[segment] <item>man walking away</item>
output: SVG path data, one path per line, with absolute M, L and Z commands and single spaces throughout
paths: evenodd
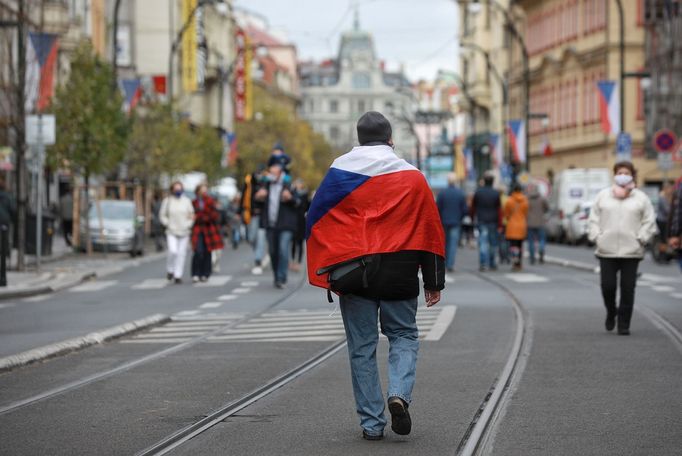
M 445 263 L 448 272 L 454 272 L 454 267 L 456 254 L 461 234 L 462 226 L 462 221 L 467 212 L 466 194 L 456 186 L 456 176 L 453 172 L 448 175 L 448 187 L 437 195 L 437 206 L 439 211 L 445 234 L 445 248 L 446 256 Z
M 429 308 L 440 301 L 440 292 L 444 287 L 444 235 L 437 207 L 427 183 L 420 171 L 396 156 L 392 148 L 392 131 L 389 121 L 378 112 L 367 112 L 356 124 L 360 146 L 335 160 L 315 195 L 308 213 L 307 228 L 308 275 L 311 284 L 327 289 L 331 300 L 331 290 L 341 294 L 340 306 L 346 334 L 354 396 L 364 439 L 381 440 L 386 422 L 385 407 L 376 359 L 378 336 L 377 323 L 389 341 L 387 402 L 392 421 L 391 429 L 398 434 L 407 436 L 411 431 L 412 423 L 409 411 L 415 379 L 419 343 L 416 321 L 419 290 L 418 272 L 421 267 L 426 304 Z
M 546 215 L 549 210 L 549 205 L 547 199 L 540 195 L 537 185 L 532 184 L 528 188 L 528 247 L 531 264 L 535 264 L 536 259 L 535 252 L 535 242 L 538 241 L 538 246 L 539 260 L 540 264 L 544 264 L 544 257 L 546 241 L 546 233 L 545 229 L 546 219 Z
M 298 219 L 297 208 L 300 202 L 296 194 L 285 181 L 285 176 L 281 164 L 275 164 L 270 167 L 270 179 L 266 186 L 256 193 L 256 199 L 265 203 L 260 221 L 261 227 L 266 229 L 270 256 L 274 277 L 274 287 L 283 289 L 287 281 L 289 253 L 292 240 L 297 227 Z
M 484 186 L 477 189 L 474 195 L 472 206 L 472 213 L 474 214 L 479 234 L 478 240 L 479 256 L 479 267 L 480 271 L 485 271 L 486 269 L 495 270 L 497 269 L 495 257 L 497 248 L 498 230 L 500 226 L 501 212 L 501 205 L 499 192 L 493 188 L 494 176 L 487 172 L 484 177 Z
M 73 204 L 72 189 L 68 185 L 64 193 L 61 197 L 59 203 L 60 217 L 62 225 L 62 232 L 67 246 L 72 247 L 73 214 Z
M 14 198 L 6 190 L 6 185 L 4 177 L 0 175 L 0 229 L 3 233 L 0 233 L 0 241 L 5 245 L 0 245 L 0 255 L 3 249 L 5 249 L 5 255 L 10 256 L 9 240 L 10 236 L 10 227 L 15 219 L 16 213 L 16 206 Z

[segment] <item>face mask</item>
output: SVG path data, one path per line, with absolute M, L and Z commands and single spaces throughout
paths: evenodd
M 614 177 L 614 179 L 615 183 L 619 186 L 624 187 L 631 183 L 633 181 L 633 177 L 631 175 L 619 174 Z
M 176 198 L 179 198 L 183 193 L 183 191 L 181 190 L 175 190 L 177 191 L 173 191 L 175 192 L 173 193 Z

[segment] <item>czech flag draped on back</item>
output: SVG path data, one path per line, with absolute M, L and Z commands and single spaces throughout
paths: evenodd
M 444 256 L 444 233 L 433 195 L 422 173 L 404 160 L 397 157 L 389 145 L 359 146 L 335 160 L 316 193 L 309 210 L 306 225 L 308 273 L 310 284 L 324 288 L 328 288 L 327 275 L 316 275 L 320 269 L 370 254 L 391 253 L 406 250 L 421 250 Z
M 39 33 L 29 32 L 28 37 L 26 60 L 25 91 L 25 108 L 27 113 L 38 112 L 43 111 L 49 104 L 54 92 L 54 78 L 58 52 L 58 44 L 57 35 L 45 33 Z

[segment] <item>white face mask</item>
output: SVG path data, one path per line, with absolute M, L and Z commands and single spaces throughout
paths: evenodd
M 623 174 L 619 174 L 614 177 L 614 179 L 615 183 L 619 186 L 624 187 L 628 185 L 633 181 L 633 177 L 630 175 Z

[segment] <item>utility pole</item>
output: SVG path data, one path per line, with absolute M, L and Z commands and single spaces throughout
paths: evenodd
M 27 175 L 25 155 L 26 148 L 25 139 L 25 88 L 26 66 L 26 33 L 25 0 L 18 0 L 18 35 L 17 39 L 18 59 L 18 77 L 15 94 L 15 106 L 16 110 L 15 127 L 16 171 L 17 217 L 16 227 L 17 251 L 17 269 L 22 272 L 25 268 L 26 224 L 27 200 Z

